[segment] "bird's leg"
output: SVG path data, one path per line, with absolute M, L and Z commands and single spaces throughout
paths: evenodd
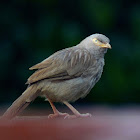
M 63 118 L 66 118 L 64 119 L 68 118 L 72 118 L 85 117 L 91 117 L 92 115 L 88 113 L 84 114 L 80 114 L 72 105 L 65 101 L 63 103 L 75 114 L 73 115 L 69 115 L 69 114 Z
M 62 113 L 57 110 L 52 101 L 48 98 L 47 98 L 53 110 L 54 114 L 51 114 L 47 117 L 49 118 L 53 118 L 61 116 L 67 116 L 69 114 L 65 113 Z

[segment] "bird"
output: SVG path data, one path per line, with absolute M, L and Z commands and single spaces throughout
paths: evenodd
M 6 111 L 3 115 L 3 118 L 8 119 L 12 119 L 16 117 L 21 112 L 32 102 L 39 96 L 44 97 L 50 104 L 54 113 L 47 116 L 49 118 L 64 117 L 64 119 L 76 118 L 91 117 L 91 114 L 89 113 L 82 114 L 73 107 L 70 103 L 74 102 L 79 99 L 85 97 L 99 80 L 102 74 L 104 65 L 104 57 L 108 49 L 111 49 L 110 41 L 109 38 L 102 34 L 96 33 L 87 37 L 83 40 L 77 45 L 72 47 L 66 48 L 56 52 L 41 62 L 28 69 L 31 70 L 36 70 L 28 79 L 26 83 L 28 85 L 26 90 L 22 93 L 20 97 L 18 97 Z M 55 102 L 59 102 L 67 106 L 73 113 L 73 115 L 69 115 L 68 113 L 63 113 L 57 110 L 54 104 Z

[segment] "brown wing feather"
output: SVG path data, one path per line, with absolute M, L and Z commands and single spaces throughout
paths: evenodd
M 30 70 L 39 69 L 43 68 L 48 67 L 53 63 L 53 60 L 49 58 L 48 57 L 46 62 L 46 59 L 40 63 L 39 63 L 35 65 L 28 69 Z
M 29 84 L 45 79 L 58 79 L 62 80 L 64 79 L 68 79 L 82 75 L 82 73 L 91 65 L 91 61 L 93 63 L 91 60 L 92 58 L 91 54 L 85 49 L 80 49 L 75 47 L 75 48 L 64 49 L 64 50 L 57 52 L 51 56 L 47 59 L 46 59 L 40 63 L 30 68 L 31 69 L 38 69 L 36 72 L 31 75 L 28 79 L 27 84 Z

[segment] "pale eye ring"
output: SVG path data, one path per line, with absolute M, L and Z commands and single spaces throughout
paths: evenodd
M 96 42 L 99 40 L 95 39 L 95 43 Z

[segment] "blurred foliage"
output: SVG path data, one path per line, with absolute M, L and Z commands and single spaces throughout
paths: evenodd
M 113 104 L 128 103 L 140 103 L 140 79 L 139 75 L 140 65 L 140 3 L 136 1 L 119 0 L 115 1 L 111 0 L 106 1 L 98 0 L 72 0 L 68 1 L 62 0 L 19 0 L 11 0 L 9 2 L 2 0 L 0 6 L 1 11 L 0 14 L 0 61 L 1 65 L 0 74 L 0 103 L 3 104 L 10 103 L 20 95 L 26 88 L 25 81 L 32 73 L 28 68 L 46 58 L 53 53 L 58 50 L 76 45 L 87 36 L 97 32 L 104 34 L 110 38 L 112 47 L 112 50 L 109 50 L 105 57 L 106 63 L 102 77 L 100 81 L 96 85 L 91 92 L 82 102 L 103 103 Z

